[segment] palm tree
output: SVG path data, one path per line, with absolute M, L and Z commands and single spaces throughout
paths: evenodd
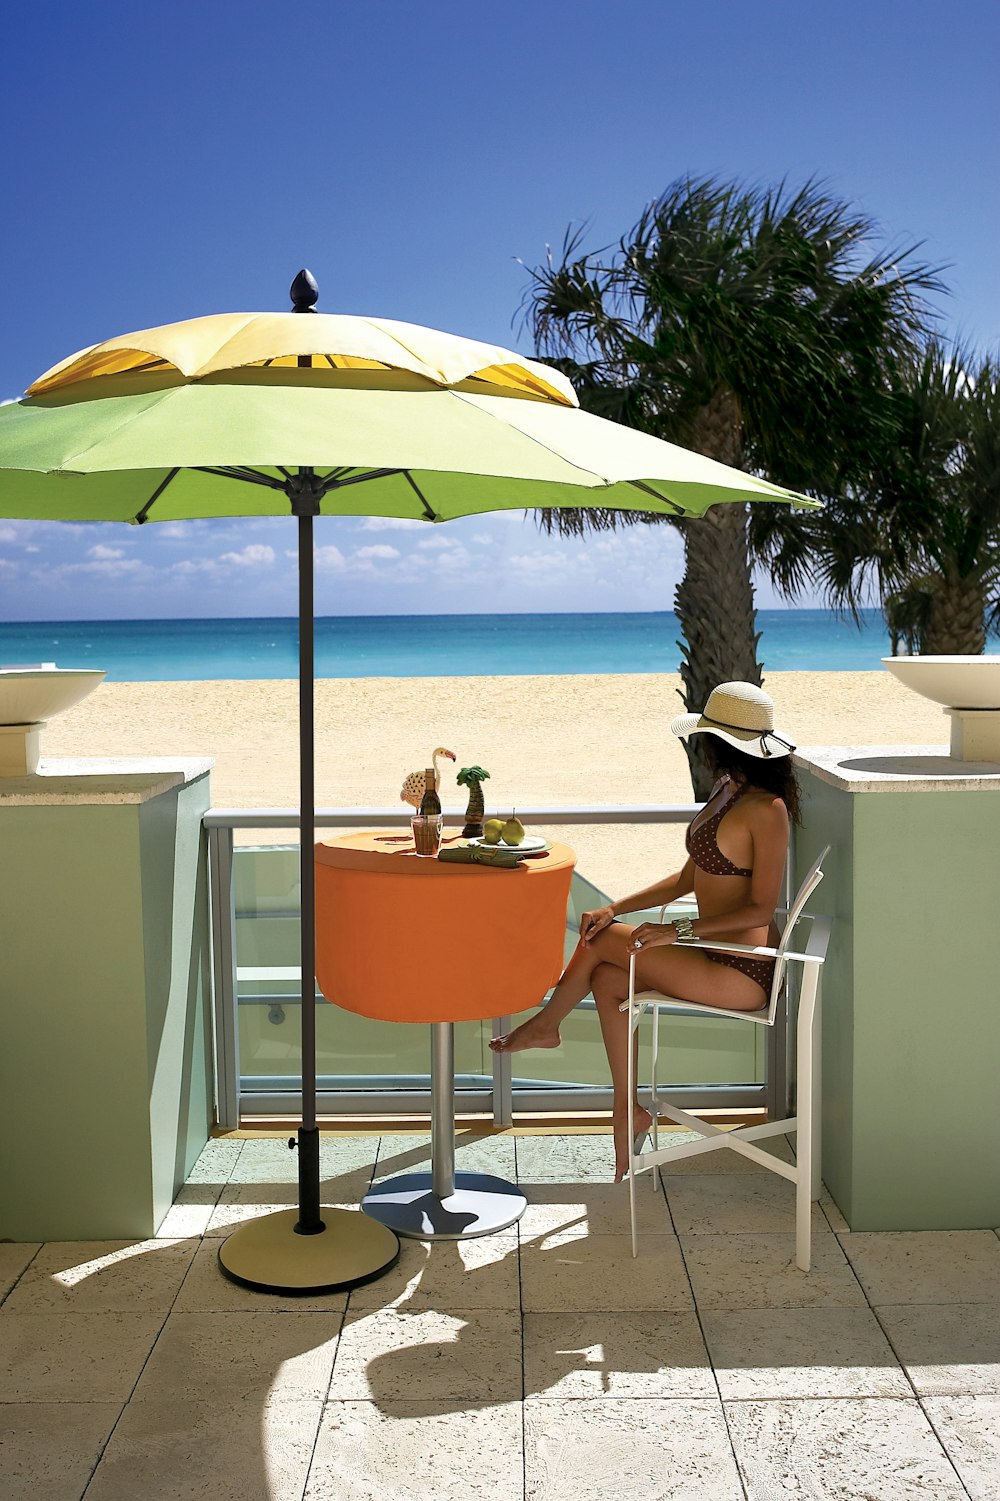
M 466 814 L 466 822 L 462 832 L 462 837 L 469 838 L 481 837 L 483 833 L 483 823 L 485 811 L 484 795 L 482 785 L 483 781 L 490 778 L 490 774 L 479 766 L 461 768 L 456 778 L 458 785 L 468 786 L 470 791 Z
M 902 638 L 909 651 L 930 654 L 983 654 L 988 627 L 1000 617 L 1000 382 L 997 364 L 989 359 L 973 370 L 957 350 L 951 354 L 933 346 L 916 372 L 911 392 L 914 419 L 906 434 L 911 444 L 902 454 L 904 474 L 911 473 L 921 520 L 919 540 L 898 581 L 885 598 L 885 614 L 895 642 Z
M 560 259 L 533 269 L 524 309 L 539 351 L 573 378 L 583 406 L 732 465 L 753 470 L 783 485 L 820 495 L 845 484 L 892 419 L 885 374 L 894 357 L 913 346 L 925 316 L 919 294 L 938 285 L 931 270 L 913 261 L 913 249 L 862 254 L 875 233 L 873 221 L 810 181 L 797 193 L 684 178 L 650 206 L 612 252 L 581 253 L 581 233 L 567 234 Z M 713 686 L 728 679 L 761 682 L 746 508 L 718 506 L 693 523 L 677 522 L 683 531 L 686 567 L 674 601 L 682 633 L 681 696 L 686 708 L 701 710 Z M 541 514 L 540 525 L 565 535 L 663 519 L 621 512 L 559 510 Z M 696 736 L 686 746 L 696 797 L 705 797 L 712 781 Z M 796 519 L 782 516 L 765 522 L 758 545 L 774 553 Z
M 982 654 L 988 629 L 1000 620 L 1000 379 L 996 360 L 980 360 L 958 345 L 948 349 L 933 339 L 911 359 L 897 365 L 891 386 L 897 425 L 888 445 L 878 452 L 859 490 L 839 496 L 772 559 L 772 572 L 783 573 L 793 590 L 807 578 L 821 586 L 833 605 L 856 613 L 866 595 L 874 592 L 882 604 L 895 652 L 902 642 L 908 651 L 929 654 Z

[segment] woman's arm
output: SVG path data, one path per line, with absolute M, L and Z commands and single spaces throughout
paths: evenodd
M 580 929 L 581 939 L 586 944 L 613 922 L 616 916 L 651 906 L 662 906 L 693 890 L 694 878 L 694 867 L 689 858 L 680 872 L 643 891 L 607 904 L 602 908 L 582 914 Z

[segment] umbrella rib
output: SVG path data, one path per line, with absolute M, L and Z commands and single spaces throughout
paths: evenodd
M 135 524 L 141 525 L 146 522 L 150 508 L 162 494 L 178 473 L 179 469 L 175 467 L 166 475 L 134 518 Z
M 673 501 L 660 495 L 646 483 L 637 480 L 627 481 L 631 487 L 637 489 L 643 493 L 652 497 L 662 504 L 670 508 L 673 514 L 683 516 L 688 514 L 684 507 Z
M 409 471 L 404 470 L 403 473 L 405 479 L 420 501 L 426 514 L 427 519 L 433 521 L 438 521 L 442 519 L 435 513 Z
M 335 479 L 331 482 L 324 485 L 324 490 L 331 490 L 371 480 L 392 477 L 406 472 L 398 469 L 388 468 L 365 472 L 343 478 Z
M 342 478 L 350 472 L 349 467 L 343 466 L 329 472 L 329 473 L 322 478 L 323 494 L 335 487 L 341 482 Z
M 251 469 L 237 466 L 226 467 L 218 466 L 191 466 L 196 472 L 258 484 L 266 487 L 284 490 L 284 482 L 273 477 L 259 473 Z

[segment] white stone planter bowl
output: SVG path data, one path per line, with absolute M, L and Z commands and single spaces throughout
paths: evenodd
M 53 666 L 25 668 L 0 668 L 0 726 L 42 724 L 56 715 L 76 705 L 102 682 L 107 674 L 104 670 L 60 669 Z
M 1000 710 L 1000 656 L 926 655 L 919 656 L 885 657 L 881 659 L 889 671 L 908 688 L 946 707 L 973 709 Z

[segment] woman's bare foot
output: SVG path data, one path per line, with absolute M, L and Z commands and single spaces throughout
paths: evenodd
M 615 1120 L 613 1124 L 615 1144 L 615 1183 L 622 1182 L 628 1171 L 628 1137 L 625 1132 L 630 1129 L 632 1141 L 647 1133 L 652 1123 L 651 1113 L 643 1107 L 637 1105 L 633 1110 L 630 1128 L 625 1123 Z
M 560 1045 L 560 1037 L 558 1028 L 554 1029 L 545 1022 L 543 1013 L 537 1013 L 512 1031 L 490 1041 L 489 1046 L 496 1053 L 510 1053 L 532 1048 L 554 1048 Z

